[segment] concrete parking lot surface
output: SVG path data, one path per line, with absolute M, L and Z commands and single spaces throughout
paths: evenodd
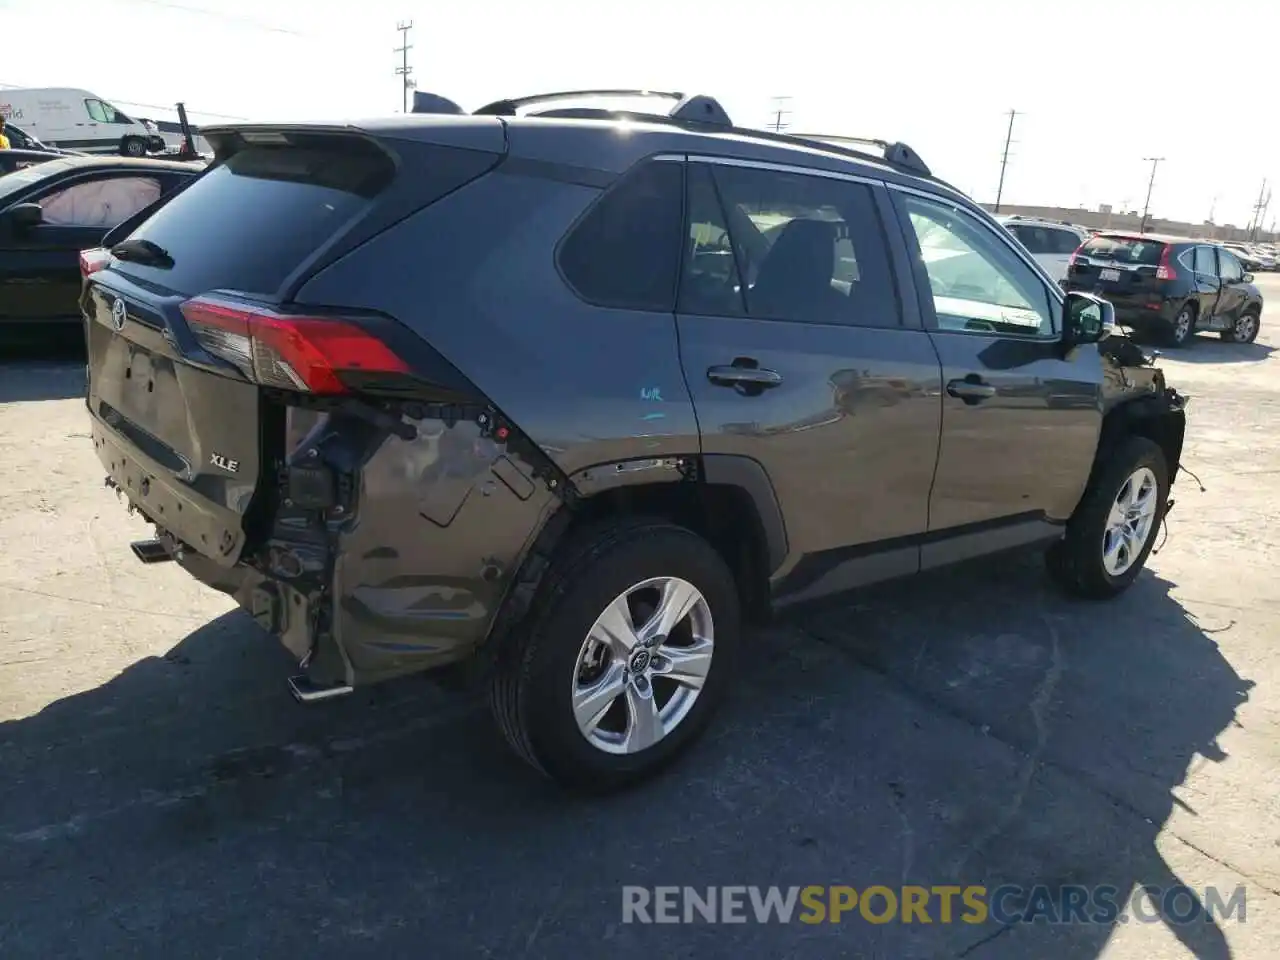
M 659 781 L 609 800 L 569 800 L 509 756 L 479 700 L 414 678 L 325 705 L 299 707 L 287 695 L 288 655 L 240 614 L 171 565 L 142 567 L 126 546 L 147 532 L 102 485 L 82 409 L 82 369 L 72 362 L 0 365 L 0 942 L 0 957 L 29 957 L 736 957 L 1271 958 L 1280 939 L 1280 612 L 1274 569 L 1280 554 L 1280 356 L 1280 313 L 1270 309 L 1257 345 L 1228 345 L 1209 335 L 1163 362 L 1171 380 L 1192 395 L 1187 463 L 1205 485 L 1181 477 L 1165 544 L 1131 592 L 1111 605 L 1073 603 L 1052 592 L 1034 558 L 1003 559 L 886 588 L 754 636 L 740 691 L 710 737 Z M 838 924 L 623 924 L 623 885 L 883 885 L 1086 886 L 1246 889 L 1246 920 L 1045 925 L 868 922 L 855 911 Z M 1271 303 L 1280 304 L 1280 279 L 1261 279 Z

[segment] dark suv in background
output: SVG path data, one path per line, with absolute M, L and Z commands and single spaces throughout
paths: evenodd
M 1086 598 L 1117 595 L 1139 574 L 1164 513 L 1183 443 L 1182 400 L 1135 349 L 1116 346 L 1105 300 L 1063 292 L 984 210 L 933 176 L 909 147 L 870 141 L 867 151 L 734 127 L 714 99 L 673 94 L 670 114 L 568 106 L 581 93 L 494 103 L 472 115 L 405 116 L 353 126 L 243 126 L 206 129 L 216 161 L 167 203 L 122 225 L 83 260 L 92 442 L 112 484 L 156 527 L 156 537 L 133 545 L 143 561 L 175 560 L 196 578 L 233 596 L 302 663 L 294 695 L 309 701 L 350 692 L 351 686 L 465 661 L 483 670 L 499 724 L 516 752 L 562 783 L 602 789 L 659 769 L 703 730 L 729 687 L 744 628 L 778 608 L 1016 546 L 1043 546 L 1058 582 Z
M 1168 344 L 1178 347 L 1187 344 L 1198 330 L 1218 331 L 1224 341 L 1253 343 L 1259 332 L 1263 298 L 1238 258 L 1224 247 L 1212 243 L 1146 234 L 1102 233 L 1088 240 L 1074 256 L 1067 272 L 1067 290 L 1092 292 L 1112 302 L 1119 323 L 1160 336 Z

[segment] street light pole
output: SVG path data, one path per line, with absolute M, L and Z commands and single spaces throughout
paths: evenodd
M 1152 169 L 1150 178 L 1140 226 L 1140 233 L 1145 233 L 1149 209 L 1149 205 L 1158 164 L 1166 158 L 1158 157 L 1153 158 L 1149 157 L 1143 159 L 1152 163 Z

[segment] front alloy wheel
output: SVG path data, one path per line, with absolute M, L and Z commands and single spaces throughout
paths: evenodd
M 1258 334 L 1260 325 L 1260 317 L 1251 311 L 1241 315 L 1230 329 L 1223 334 L 1223 339 L 1238 343 L 1253 343 Z
M 1141 555 L 1151 534 L 1157 513 L 1159 487 L 1154 471 L 1143 465 L 1133 472 L 1120 489 L 1111 508 L 1103 538 L 1103 565 L 1111 577 L 1120 577 L 1130 569 Z

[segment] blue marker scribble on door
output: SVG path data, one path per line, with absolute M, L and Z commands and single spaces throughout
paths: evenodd
M 640 391 L 640 398 L 641 400 L 662 402 L 661 387 L 642 387 Z

